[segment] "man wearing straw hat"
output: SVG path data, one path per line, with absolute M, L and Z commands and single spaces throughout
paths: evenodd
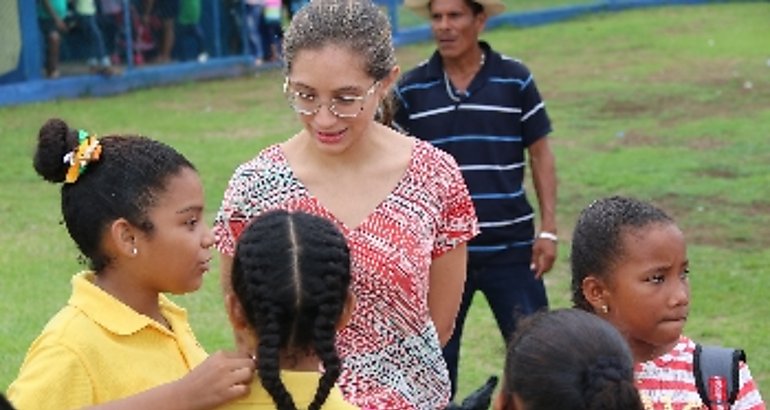
M 488 18 L 504 11 L 505 5 L 498 0 L 405 0 L 405 6 L 429 20 L 437 48 L 431 58 L 405 74 L 396 89 L 396 126 L 419 138 L 427 140 L 453 155 L 459 164 L 471 193 L 480 223 L 481 233 L 469 243 L 468 273 L 462 304 L 458 313 L 453 336 L 444 348 L 444 356 L 448 366 L 454 395 L 456 390 L 460 340 L 466 315 L 476 289 L 482 291 L 487 299 L 505 341 L 515 329 L 517 318 L 548 307 L 542 275 L 551 269 L 556 257 L 556 180 L 555 161 L 547 136 L 551 131 L 551 124 L 543 102 L 528 68 L 518 61 L 495 52 L 488 43 L 478 40 Z M 535 232 L 535 214 L 522 187 L 528 158 L 539 207 L 539 231 Z

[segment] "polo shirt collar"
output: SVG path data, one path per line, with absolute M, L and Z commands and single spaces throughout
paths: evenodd
M 436 49 L 427 64 L 427 72 L 429 77 L 435 79 L 443 79 L 444 75 L 443 62 L 440 53 Z M 485 55 L 485 63 L 481 70 L 477 75 L 477 77 L 486 73 L 488 67 L 492 61 L 493 56 L 491 51 L 491 47 L 486 41 L 479 41 L 478 43 Z
M 146 327 L 151 327 L 166 333 L 170 331 L 147 316 L 137 312 L 94 284 L 95 273 L 89 271 L 85 271 L 75 275 L 72 280 L 73 292 L 67 304 L 78 309 L 95 322 L 112 333 L 123 336 L 133 334 Z M 160 310 L 174 329 L 180 323 L 180 319 L 186 320 L 186 312 L 163 295 L 159 296 Z
M 497 54 L 492 52 L 488 43 L 479 40 L 479 44 L 484 54 L 484 64 L 476 74 L 464 92 L 459 93 L 455 90 L 443 68 L 443 62 L 438 51 L 435 51 L 428 63 L 427 68 L 427 75 L 429 80 L 438 81 L 444 84 L 448 98 L 456 103 L 458 103 L 474 94 L 487 83 L 491 72 L 493 72 L 491 66 L 499 64 L 495 61 Z
M 310 404 L 314 397 L 321 375 L 319 372 L 294 371 L 289 370 L 280 370 L 280 377 L 296 404 L 300 407 L 304 407 Z M 239 404 L 246 404 L 254 406 L 274 406 L 274 402 L 272 398 L 262 385 L 260 378 L 256 377 L 252 383 L 251 391 L 249 395 L 236 402 Z M 326 401 L 323 408 L 335 408 L 332 404 L 345 402 L 340 391 L 336 384 L 332 388 Z

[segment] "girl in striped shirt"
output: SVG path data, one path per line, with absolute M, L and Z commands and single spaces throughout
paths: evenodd
M 603 317 L 619 329 L 628 342 L 635 359 L 635 379 L 645 408 L 651 410 L 689 410 L 706 409 L 697 390 L 693 368 L 694 341 L 681 334 L 689 313 L 690 288 L 687 250 L 684 235 L 674 221 L 663 211 L 648 203 L 630 198 L 616 196 L 595 201 L 582 211 L 574 231 L 571 256 L 573 303 L 578 307 Z M 732 410 L 758 410 L 766 408 L 746 363 L 740 362 L 739 390 Z

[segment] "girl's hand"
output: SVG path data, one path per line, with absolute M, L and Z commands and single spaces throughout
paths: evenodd
M 188 403 L 184 408 L 193 409 L 211 409 L 248 394 L 255 370 L 255 363 L 249 355 L 241 353 L 219 351 L 209 356 L 206 360 L 196 367 L 187 375 L 176 382 L 179 392 L 180 401 Z

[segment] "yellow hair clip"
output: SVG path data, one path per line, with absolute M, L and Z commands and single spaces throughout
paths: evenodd
M 65 178 L 65 183 L 72 183 L 76 182 L 80 175 L 84 173 L 88 164 L 99 160 L 102 149 L 99 141 L 95 135 L 89 135 L 85 130 L 78 130 L 79 145 L 73 151 L 64 156 L 64 163 L 70 165 Z

